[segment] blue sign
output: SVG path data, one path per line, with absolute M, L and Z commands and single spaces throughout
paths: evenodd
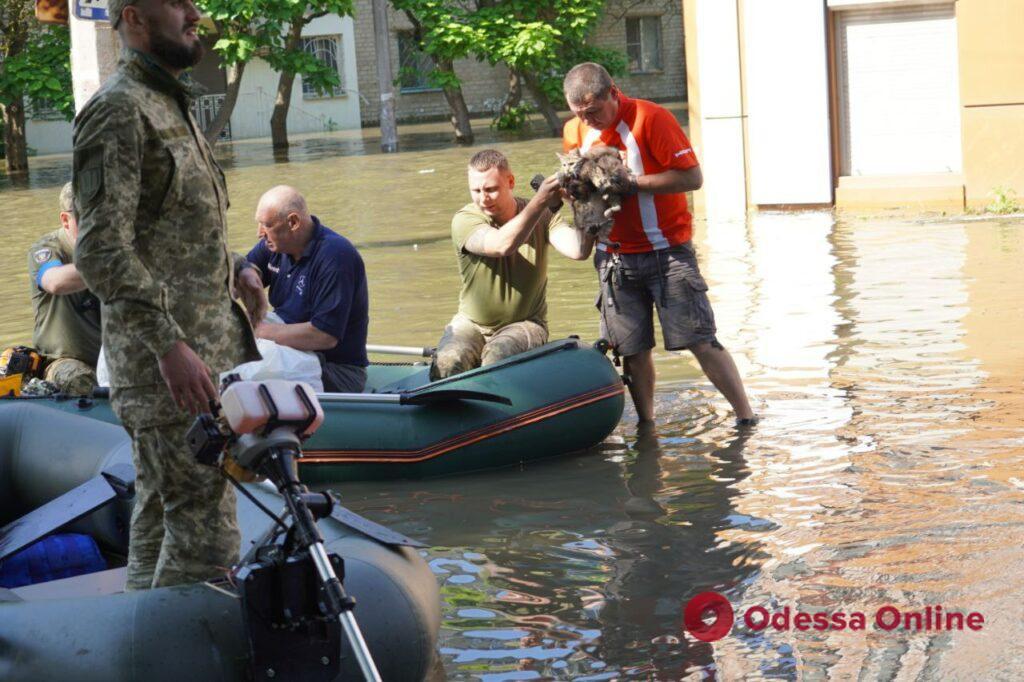
M 75 0 L 75 16 L 82 20 L 105 21 L 109 21 L 107 4 L 107 0 Z

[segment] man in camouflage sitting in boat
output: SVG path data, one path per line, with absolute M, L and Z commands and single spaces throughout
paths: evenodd
M 88 289 L 73 261 L 74 247 L 78 234 L 78 227 L 73 205 L 72 185 L 69 181 L 62 189 L 59 199 L 59 216 L 61 227 L 41 237 L 28 251 L 28 263 L 34 319 L 33 345 L 46 359 L 44 378 L 63 392 L 74 395 L 88 395 L 96 384 L 96 368 L 101 341 L 100 302 Z
M 444 331 L 431 368 L 431 379 L 440 379 L 483 365 L 488 365 L 544 344 L 548 339 L 546 299 L 548 243 L 568 258 L 582 260 L 589 256 L 593 242 L 562 219 L 557 210 L 562 197 L 556 176 L 547 177 L 530 200 L 514 196 L 515 180 L 506 157 L 498 150 L 488 149 L 476 153 L 469 162 L 468 183 L 472 201 L 457 212 L 452 221 L 452 236 L 460 269 L 461 285 L 458 311 Z

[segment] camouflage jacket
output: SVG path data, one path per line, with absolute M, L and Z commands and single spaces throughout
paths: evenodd
M 85 282 L 103 303 L 103 340 L 113 388 L 144 387 L 157 404 L 139 405 L 139 409 L 163 410 L 171 399 L 159 372 L 158 361 L 179 339 L 185 341 L 215 373 L 260 357 L 243 307 L 231 298 L 234 275 L 245 259 L 228 251 L 226 213 L 228 201 L 224 176 L 190 112 L 190 89 L 140 52 L 125 49 L 116 71 L 77 115 L 74 125 L 73 185 L 80 230 L 74 259 Z

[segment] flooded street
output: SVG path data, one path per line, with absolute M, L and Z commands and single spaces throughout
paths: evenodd
M 440 679 L 519 680 L 704 679 L 1015 679 L 1024 665 L 1024 644 L 1019 636 L 1024 558 L 1024 230 L 1019 221 L 840 217 L 818 213 L 752 215 L 746 222 L 696 223 L 694 240 L 714 304 L 721 340 L 736 360 L 762 423 L 752 433 L 737 433 L 726 403 L 710 386 L 691 357 L 658 351 L 657 428 L 638 433 L 631 405 L 613 437 L 594 452 L 527 468 L 428 481 L 356 483 L 339 487 L 345 505 L 426 543 L 444 597 Z M 231 245 L 244 253 L 254 242 L 253 212 L 260 193 L 285 181 L 305 192 L 315 215 L 357 244 L 371 283 L 371 343 L 433 345 L 457 305 L 458 273 L 448 233 L 452 213 L 469 200 L 463 171 L 471 150 L 447 147 L 446 135 L 426 125 L 402 140 L 407 153 L 376 155 L 376 141 L 353 133 L 296 141 L 287 162 L 274 163 L 265 142 L 240 142 L 221 150 L 231 194 Z M 32 326 L 25 252 L 39 234 L 57 228 L 57 194 L 69 171 L 69 158 L 38 159 L 24 187 L 0 176 L 0 202 L 8 219 L 0 275 L 5 310 L 0 319 L 0 344 L 29 343 Z M 553 339 L 573 333 L 593 341 L 598 331 L 593 267 L 555 256 L 550 260 L 549 317 Z M 724 593 L 737 613 L 732 632 L 717 642 L 703 643 L 684 633 L 682 610 L 689 598 L 708 589 Z M 943 612 L 981 613 L 981 630 L 882 630 L 873 618 L 887 604 L 904 613 L 941 605 Z M 504 139 L 499 145 L 509 156 L 524 195 L 533 173 L 555 171 L 558 141 Z M 866 613 L 867 628 L 799 629 L 797 612 Z M 785 626 L 753 629 L 742 618 L 751 606 L 790 615 Z

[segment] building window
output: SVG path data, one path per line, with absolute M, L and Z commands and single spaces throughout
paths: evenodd
M 641 17 L 627 17 L 626 22 L 626 45 L 630 71 L 634 73 L 659 72 L 663 69 L 662 60 L 661 22 L 660 16 L 643 16 Z
M 336 71 L 339 77 L 339 85 L 332 88 L 329 92 L 323 93 L 319 91 L 304 79 L 302 79 L 303 99 L 316 99 L 342 96 L 345 90 L 344 83 L 344 76 L 341 45 L 341 38 L 338 34 L 331 36 L 319 36 L 303 38 L 303 50 L 313 55 L 327 67 Z
M 422 50 L 415 39 L 413 32 L 409 31 L 399 31 L 397 35 L 399 52 L 399 65 L 398 80 L 401 92 L 409 93 L 440 90 L 430 85 L 428 77 L 435 67 L 433 58 Z
M 37 100 L 28 102 L 27 111 L 27 117 L 33 120 L 42 121 L 63 121 L 67 120 L 63 113 L 58 109 L 54 103 L 48 100 Z

